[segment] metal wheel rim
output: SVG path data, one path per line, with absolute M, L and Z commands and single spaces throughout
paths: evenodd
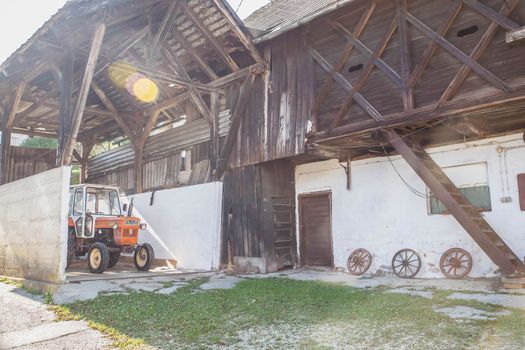
M 102 261 L 102 255 L 99 249 L 96 248 L 92 250 L 90 255 L 89 257 L 90 265 L 94 268 L 96 269 L 99 268 Z
M 442 272 L 447 278 L 454 279 L 463 279 L 469 274 L 472 269 L 473 263 L 472 257 L 469 252 L 461 248 L 451 248 L 445 252 L 442 256 L 440 260 L 440 268 Z
M 148 254 L 147 250 L 143 247 L 141 247 L 138 251 L 136 255 L 136 260 L 138 265 L 142 267 L 145 266 L 148 260 Z
M 365 273 L 370 267 L 372 260 L 371 254 L 365 249 L 356 249 L 349 257 L 347 263 L 347 267 L 349 271 L 352 275 L 361 275 Z
M 415 277 L 418 273 L 421 267 L 421 260 L 418 254 L 414 250 L 410 249 L 403 249 L 395 254 L 392 260 L 392 267 L 396 275 L 401 278 L 411 278 Z

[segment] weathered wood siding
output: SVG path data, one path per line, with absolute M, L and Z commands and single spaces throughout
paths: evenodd
M 295 232 L 294 217 L 295 210 L 294 203 L 294 171 L 291 162 L 287 160 L 280 160 L 236 169 L 227 173 L 224 180 L 223 221 L 222 256 L 223 265 L 228 262 L 228 247 L 230 247 L 232 256 L 266 258 L 270 269 L 276 270 L 285 266 L 294 265 L 296 252 Z
M 304 152 L 305 138 L 309 116 L 313 100 L 313 61 L 307 54 L 302 38 L 296 30 L 274 40 L 261 48 L 270 64 L 270 72 L 256 79 L 246 114 L 243 119 L 242 124 L 238 132 L 237 144 L 233 151 L 230 163 L 231 167 L 238 167 L 294 156 Z M 229 103 L 231 107 L 235 105 L 238 89 L 233 89 L 229 94 Z
M 9 153 L 9 167 L 8 182 L 12 182 L 37 174 L 47 171 L 55 167 L 56 157 L 56 150 L 48 149 L 42 149 L 19 147 L 11 146 Z
M 188 124 L 150 137 L 145 147 L 143 173 L 143 188 L 147 191 L 157 189 L 175 187 L 180 184 L 179 173 L 181 162 L 182 152 L 187 152 L 191 157 L 192 166 L 204 160 L 209 160 L 210 125 L 205 119 L 199 119 Z M 124 192 L 134 193 L 134 151 L 131 145 L 127 145 L 102 154 L 90 159 L 88 166 L 88 182 L 119 186 Z M 219 135 L 224 137 L 229 127 L 229 111 L 221 113 Z M 182 182 L 187 182 L 187 178 Z

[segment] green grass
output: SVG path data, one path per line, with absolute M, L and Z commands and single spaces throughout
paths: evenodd
M 508 345 L 512 349 L 525 348 L 525 312 L 513 310 L 512 315 L 499 318 L 495 321 L 456 321 L 433 311 L 434 306 L 465 305 L 489 311 L 498 311 L 502 308 L 471 301 L 454 301 L 446 299 L 447 292 L 437 292 L 433 299 L 387 293 L 382 290 L 359 290 L 340 285 L 317 282 L 305 282 L 279 278 L 244 280 L 233 289 L 203 292 L 197 289 L 203 280 L 192 281 L 172 295 L 163 295 L 151 293 L 133 293 L 126 295 L 104 295 L 95 300 L 76 303 L 63 307 L 53 307 L 60 319 L 86 319 L 95 328 L 111 336 L 115 341 L 115 346 L 122 348 L 134 348 L 149 345 L 165 349 L 204 349 L 212 346 L 242 348 L 249 346 L 268 349 L 292 348 L 313 349 L 342 348 L 373 348 L 398 347 L 404 349 L 445 349 L 483 348 L 490 346 L 500 349 Z

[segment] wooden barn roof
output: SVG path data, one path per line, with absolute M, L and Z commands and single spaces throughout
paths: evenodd
M 106 26 L 101 52 L 99 56 L 80 131 L 79 140 L 97 135 L 100 139 L 110 139 L 124 134 L 122 130 L 122 120 L 129 125 L 148 114 L 157 111 L 162 114 L 158 123 L 174 121 L 185 112 L 180 102 L 188 100 L 201 100 L 202 104 L 195 102 L 197 109 L 205 104 L 202 100 L 211 92 L 220 92 L 225 84 L 242 77 L 241 73 L 262 62 L 240 20 L 225 0 L 199 0 L 179 1 L 157 0 L 70 0 L 25 43 L 0 66 L 0 99 L 5 111 L 11 106 L 16 106 L 12 127 L 13 131 L 45 136 L 56 136 L 59 128 L 60 84 L 62 71 L 67 57 L 74 51 L 74 82 L 73 97 L 77 94 L 89 53 L 90 45 L 97 24 L 103 21 Z M 122 70 L 130 69 L 154 81 L 159 88 L 159 97 L 152 103 L 141 102 L 111 78 L 110 67 Z M 194 97 L 197 90 L 200 97 Z
M 255 42 L 259 43 L 273 38 L 312 20 L 335 10 L 355 0 L 275 0 L 251 14 L 244 22 L 246 26 L 252 33 L 256 37 Z

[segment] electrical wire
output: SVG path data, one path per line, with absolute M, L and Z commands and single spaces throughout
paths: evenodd
M 238 13 L 244 1 L 245 0 L 241 0 L 236 10 L 237 14 Z
M 428 198 L 430 197 L 425 193 L 423 193 L 419 191 L 414 187 L 409 184 L 407 180 L 406 181 L 395 166 L 390 156 L 387 152 L 384 146 L 385 145 L 381 145 L 385 154 L 389 161 L 392 167 L 398 176 L 401 180 L 412 193 L 421 198 L 429 199 Z

